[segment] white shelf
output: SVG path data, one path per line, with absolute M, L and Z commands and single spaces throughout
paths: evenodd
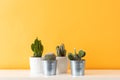
M 66 74 L 60 74 L 62 75 L 58 74 L 54 76 L 50 76 L 48 77 L 41 74 L 37 75 L 33 75 L 29 73 L 31 72 L 28 70 L 0 70 L 0 80 L 120 80 L 120 70 L 86 70 L 85 72 L 85 76 L 73 77 L 72 77 L 70 73 Z

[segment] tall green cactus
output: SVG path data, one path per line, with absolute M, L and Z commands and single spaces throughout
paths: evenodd
M 84 57 L 86 54 L 86 52 L 82 50 L 81 50 L 77 53 L 76 54 L 76 49 L 74 49 L 74 54 L 70 53 L 68 53 L 68 58 L 71 60 L 81 60 L 83 56 Z
M 56 50 L 57 56 L 61 57 L 65 57 L 66 55 L 66 50 L 64 44 L 60 44 L 62 45 L 56 47 Z
M 43 46 L 40 39 L 39 41 L 37 37 L 34 41 L 35 42 L 31 44 L 31 48 L 34 53 L 33 56 L 36 57 L 41 57 L 43 52 Z

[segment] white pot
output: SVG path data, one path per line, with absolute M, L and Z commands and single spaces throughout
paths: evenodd
M 40 57 L 30 57 L 30 72 L 33 74 L 38 74 L 42 73 L 42 58 Z
M 63 73 L 67 73 L 68 64 L 67 60 L 68 61 L 67 57 L 57 57 L 57 73 L 59 74 Z

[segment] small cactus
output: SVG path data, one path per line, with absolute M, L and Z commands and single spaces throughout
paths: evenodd
M 56 47 L 56 50 L 57 56 L 61 57 L 65 57 L 66 56 L 66 52 L 64 44 L 60 44 L 62 45 Z
M 56 60 L 56 55 L 53 53 L 49 53 L 45 55 L 43 59 L 46 60 Z
M 78 52 L 78 56 L 80 57 L 84 57 L 86 55 L 85 51 L 81 50 Z
M 68 53 L 68 58 L 71 60 L 82 60 L 80 59 L 86 55 L 85 51 L 81 50 L 77 53 L 76 54 L 76 49 L 74 49 L 74 54 L 70 53 Z
M 74 54 L 74 60 L 80 60 L 81 58 L 77 55 L 79 54 Z
M 70 60 L 74 60 L 74 56 L 71 52 L 70 54 L 69 52 L 68 57 Z
M 37 37 L 34 42 L 34 43 L 31 44 L 31 48 L 34 53 L 34 55 L 32 56 L 37 57 L 41 57 L 43 52 L 43 46 L 40 39 L 39 41 Z

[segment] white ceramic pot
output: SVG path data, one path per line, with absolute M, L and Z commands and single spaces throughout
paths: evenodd
M 67 73 L 68 64 L 67 60 L 68 61 L 67 57 L 58 57 L 56 58 L 57 60 L 57 72 L 58 74 Z
M 42 73 L 42 58 L 40 57 L 30 57 L 30 72 L 33 74 L 38 74 Z

